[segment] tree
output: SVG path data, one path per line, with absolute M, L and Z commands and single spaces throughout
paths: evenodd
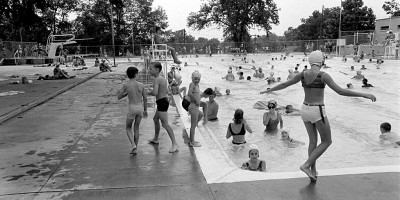
M 337 7 L 323 9 L 322 13 L 319 11 L 314 11 L 310 17 L 306 19 L 301 19 L 302 24 L 296 28 L 290 27 L 284 34 L 287 40 L 312 40 L 322 38 L 338 38 L 338 34 L 340 13 L 340 9 L 341 8 Z M 343 4 L 341 31 L 355 31 L 370 30 L 374 29 L 375 23 L 376 18 L 371 8 L 368 8 L 362 4 L 364 4 L 362 0 L 346 0 Z
M 383 9 L 386 13 L 391 15 L 392 16 L 400 16 L 400 4 L 395 1 L 396 0 L 392 0 L 390 1 L 386 1 L 383 5 L 382 7 Z
M 341 26 L 342 31 L 352 31 L 369 30 L 373 30 L 375 27 L 375 20 L 376 18 L 374 14 L 372 9 L 362 5 L 364 5 L 364 4 L 362 0 L 347 0 L 343 2 L 342 22 Z
M 203 29 L 212 25 L 216 25 L 218 29 L 222 27 L 224 36 L 230 40 L 235 42 L 239 45 L 239 43 L 248 41 L 250 40 L 249 29 L 257 27 L 260 27 L 267 31 L 271 30 L 271 24 L 279 24 L 278 10 L 276 4 L 271 0 L 248 0 L 244 1 L 230 0 L 209 0 L 208 3 L 204 3 L 201 7 L 199 12 L 197 13 L 192 12 L 187 19 L 189 27 L 199 30 Z

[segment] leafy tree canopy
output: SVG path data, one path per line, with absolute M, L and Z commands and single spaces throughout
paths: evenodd
M 400 5 L 396 0 L 392 0 L 390 1 L 386 1 L 382 7 L 384 11 L 388 14 L 392 15 L 393 16 L 400 16 Z
M 199 12 L 195 13 L 193 12 L 189 14 L 188 20 L 188 26 L 193 28 L 196 30 L 200 30 L 213 25 L 223 29 L 223 34 L 227 39 L 238 43 L 248 41 L 250 40 L 249 30 L 252 28 L 260 27 L 267 31 L 271 30 L 271 24 L 279 24 L 278 10 L 276 4 L 271 0 L 248 0 L 244 1 L 230 0 L 210 0 L 202 5 Z

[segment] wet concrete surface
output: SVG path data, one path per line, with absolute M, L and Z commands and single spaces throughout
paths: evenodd
M 3 160 L 0 164 L 0 199 L 400 199 L 399 173 L 383 173 L 320 177 L 317 184 L 310 185 L 307 178 L 211 184 L 207 184 L 196 157 L 195 151 L 187 146 L 187 136 L 174 107 L 169 108 L 169 121 L 175 133 L 177 142 L 180 146 L 178 153 L 168 153 L 171 143 L 165 129 L 161 129 L 159 145 L 151 145 L 146 142 L 153 137 L 154 129 L 152 118 L 154 114 L 154 108 L 149 108 L 149 118 L 142 120 L 137 156 L 130 156 L 130 146 L 125 130 L 125 124 L 127 99 L 117 101 L 115 94 L 122 85 L 125 68 L 121 68 L 112 73 L 104 73 L 82 84 L 27 112 L 0 125 L 0 156 Z

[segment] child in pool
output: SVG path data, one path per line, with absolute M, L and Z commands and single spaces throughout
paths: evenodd
M 368 79 L 364 78 L 362 82 L 363 82 L 363 86 L 361 87 L 372 87 L 374 86 L 368 83 Z
M 236 145 L 244 144 L 246 143 L 245 138 L 246 131 L 249 131 L 247 132 L 252 133 L 252 129 L 250 127 L 247 123 L 243 116 L 243 110 L 239 109 L 236 109 L 234 114 L 234 118 L 233 119 L 234 123 L 230 123 L 228 126 L 226 137 L 226 139 L 229 139 L 232 135 L 233 140 L 232 141 L 233 144 L 238 144 Z
M 291 145 L 288 147 L 293 147 L 301 145 L 303 145 L 306 143 L 299 141 L 295 140 L 289 136 L 289 130 L 287 130 L 283 129 L 281 132 L 281 140 L 285 142 L 289 145 Z
M 226 95 L 230 95 L 230 89 L 226 89 Z
M 388 141 L 392 143 L 396 148 L 400 147 L 400 138 L 396 133 L 392 132 L 391 131 L 391 127 L 390 123 L 385 122 L 380 125 L 381 136 L 380 134 L 379 138 L 381 142 Z
M 244 80 L 244 73 L 243 72 L 239 72 L 239 80 Z
M 281 116 L 279 112 L 276 110 L 277 106 L 277 102 L 274 100 L 270 100 L 267 105 L 269 110 L 269 111 L 264 113 L 263 118 L 263 122 L 264 126 L 266 126 L 265 132 L 272 134 L 277 133 L 278 131 L 278 124 L 280 124 L 280 127 L 282 130 L 283 126 L 283 121 Z
M 259 157 L 259 151 L 256 149 L 252 149 L 250 150 L 249 151 L 249 156 L 250 160 L 242 164 L 241 169 L 246 170 L 255 171 L 266 172 L 266 163 L 264 160 L 260 160 Z
M 356 76 L 355 76 L 351 79 L 356 79 L 360 80 L 364 79 L 364 75 L 360 74 L 363 72 L 359 70 L 355 73 L 357 73 Z

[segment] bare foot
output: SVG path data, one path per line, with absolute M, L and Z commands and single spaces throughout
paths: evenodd
M 192 147 L 201 147 L 201 144 L 198 142 L 189 142 L 189 146 Z
M 305 173 L 306 173 L 307 176 L 309 176 L 311 182 L 316 182 L 316 178 L 315 177 L 312 173 L 310 169 L 304 166 L 304 163 L 301 167 L 300 165 L 300 170 L 301 170 Z
M 180 147 L 176 144 L 173 144 L 170 150 L 169 149 L 169 153 L 173 153 L 178 151 L 178 147 Z
M 159 143 L 158 139 L 152 139 L 147 141 L 151 144 L 157 144 L 158 145 Z
M 135 147 L 133 147 L 131 152 L 129 153 L 135 155 L 137 154 L 137 148 Z

